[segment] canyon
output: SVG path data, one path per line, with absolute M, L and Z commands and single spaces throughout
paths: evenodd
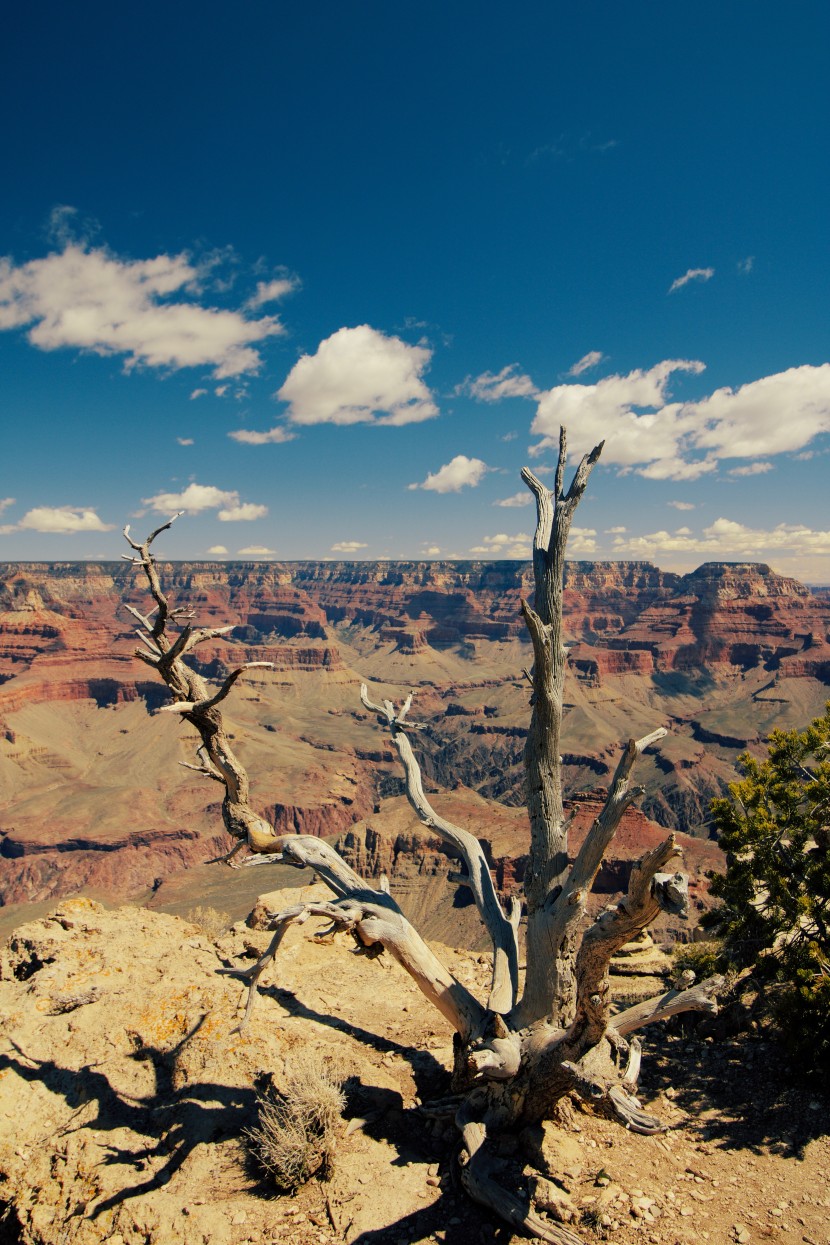
M 532 592 L 530 567 L 521 562 L 366 562 L 161 563 L 162 580 L 172 601 L 194 612 L 196 623 L 233 629 L 198 649 L 197 666 L 208 678 L 219 678 L 242 661 L 268 661 L 273 668 L 251 670 L 223 706 L 260 810 L 278 830 L 324 835 L 339 843 L 356 866 L 391 876 L 422 907 L 418 894 L 434 889 L 442 937 L 453 920 L 453 899 L 437 902 L 456 865 L 416 824 L 402 797 L 402 778 L 388 740 L 359 703 L 358 686 L 365 679 L 379 696 L 399 700 L 414 690 L 418 754 L 437 809 L 485 838 L 497 883 L 506 894 L 520 878 L 527 838 L 522 802 L 522 753 L 529 715 L 526 668 L 531 660 L 519 603 Z M 188 870 L 191 906 L 222 885 L 242 901 L 242 882 L 200 864 L 223 848 L 214 786 L 190 770 L 197 739 L 189 726 L 161 710 L 169 694 L 132 655 L 138 641 L 127 605 L 146 610 L 147 598 L 128 563 L 8 563 L 0 566 L 0 892 L 4 919 L 80 890 L 102 899 L 132 899 L 173 910 L 184 902 L 180 878 Z M 801 727 L 822 710 L 830 683 L 830 598 L 760 564 L 708 563 L 682 577 L 643 562 L 572 562 L 567 567 L 564 618 L 569 648 L 563 764 L 572 805 L 576 843 L 615 767 L 621 742 L 665 724 L 670 735 L 644 757 L 637 777 L 645 789 L 641 812 L 630 812 L 599 885 L 608 894 L 624 882 L 630 861 L 649 845 L 657 823 L 679 831 L 700 905 L 705 903 L 705 872 L 720 863 L 710 838 L 709 801 L 734 778 L 738 754 L 759 751 L 772 729 Z

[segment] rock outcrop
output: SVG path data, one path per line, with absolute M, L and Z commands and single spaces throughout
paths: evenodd
M 523 562 L 165 564 L 161 569 L 170 597 L 194 610 L 199 623 L 231 626 L 231 633 L 197 650 L 200 672 L 216 680 L 241 661 L 270 661 L 274 671 L 251 671 L 226 704 L 262 812 L 279 830 L 341 836 L 402 787 L 393 751 L 358 704 L 357 685 L 365 677 L 396 698 L 416 689 L 415 718 L 426 726 L 417 739 L 425 777 L 441 790 L 460 784 L 511 808 L 523 803 L 522 755 L 528 722 L 526 667 L 530 655 L 518 607 L 532 580 Z M 215 852 L 217 819 L 213 786 L 176 764 L 192 762 L 195 743 L 186 725 L 154 713 L 167 702 L 167 692 L 134 657 L 133 621 L 122 605 L 146 606 L 132 570 L 122 563 L 56 564 L 5 564 L 0 574 L 0 905 L 71 894 L 84 884 L 113 897 L 147 896 L 163 877 Z M 671 734 L 642 765 L 646 813 L 673 828 L 708 835 L 708 803 L 733 778 L 735 758 L 746 747 L 758 749 L 773 726 L 802 726 L 822 709 L 830 679 L 830 599 L 760 565 L 711 563 L 682 578 L 636 562 L 572 562 L 566 571 L 565 622 L 571 642 L 563 762 L 571 791 L 608 783 L 623 739 L 665 722 Z

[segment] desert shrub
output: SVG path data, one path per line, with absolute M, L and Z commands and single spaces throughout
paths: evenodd
M 722 970 L 725 958 L 723 945 L 718 939 L 683 944 L 677 942 L 673 949 L 673 959 L 671 974 L 673 984 L 678 987 L 684 984 L 682 978 L 683 974 L 689 971 L 694 973 L 696 981 L 701 982 Z
M 337 1129 L 346 1101 L 343 1089 L 344 1072 L 338 1064 L 316 1051 L 296 1051 L 286 1063 L 284 1088 L 278 1089 L 273 1084 L 259 1099 L 258 1124 L 245 1131 L 249 1149 L 255 1159 L 269 1174 L 278 1188 L 286 1192 L 294 1190 L 316 1173 L 327 1179 L 332 1169 Z
M 725 952 L 736 967 L 753 966 L 753 975 L 763 987 L 798 1068 L 830 1082 L 830 706 L 804 731 L 772 732 L 766 759 L 759 761 L 744 753 L 739 762 L 744 778 L 730 786 L 731 798 L 713 801 L 714 817 L 727 858 L 727 871 L 712 878 L 712 893 L 722 901 L 704 922 L 723 936 Z
M 198 927 L 205 936 L 211 939 L 215 939 L 219 937 L 229 929 L 232 922 L 229 914 L 218 910 L 212 907 L 199 905 L 187 913 L 187 920 Z

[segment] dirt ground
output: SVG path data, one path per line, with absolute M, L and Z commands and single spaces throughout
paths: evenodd
M 449 1028 L 395 964 L 354 955 L 342 937 L 320 943 L 306 926 L 288 935 L 278 965 L 264 976 L 249 1032 L 237 1034 L 241 987 L 216 969 L 256 952 L 268 935 L 239 925 L 216 941 L 178 918 L 133 907 L 110 911 L 80 898 L 17 931 L 0 959 L 0 1195 L 9 1210 L 0 1232 L 1 1245 L 83 1245 L 104 1240 L 116 1245 L 403 1245 L 439 1241 L 454 1245 L 521 1240 L 471 1204 L 452 1182 L 455 1130 L 427 1116 L 421 1107 L 447 1091 L 452 1046 Z M 583 1109 L 571 1108 L 566 1126 L 548 1125 L 502 1146 L 500 1179 L 513 1188 L 534 1177 L 537 1201 L 555 1203 L 584 1241 L 648 1242 L 652 1245 L 774 1241 L 830 1245 L 830 1122 L 825 1099 L 785 1083 L 777 1053 L 758 1035 L 714 1041 L 676 1024 L 671 1033 L 645 1032 L 641 1100 L 671 1126 L 663 1136 L 640 1137 Z M 331 1180 L 312 1180 L 293 1197 L 280 1197 L 247 1155 L 243 1132 L 257 1121 L 256 1090 L 268 1073 L 278 1082 L 296 1048 L 334 1055 L 343 1064 L 347 1101 Z M 482 990 L 489 970 L 484 956 L 435 948 L 466 985 Z

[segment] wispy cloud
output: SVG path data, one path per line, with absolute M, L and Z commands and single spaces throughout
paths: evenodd
M 346 540 L 335 543 L 331 547 L 331 552 L 347 554 L 353 554 L 362 549 L 365 549 L 369 546 L 364 542 L 352 540 Z
M 494 501 L 492 505 L 504 508 L 517 508 L 526 506 L 531 504 L 533 498 L 529 490 L 524 490 L 508 497 Z
M 285 331 L 276 316 L 251 317 L 242 312 L 203 305 L 198 301 L 202 272 L 186 254 L 161 254 L 147 260 L 123 260 L 108 250 L 67 240 L 64 249 L 17 266 L 7 257 L 0 260 L 0 329 L 26 328 L 30 344 L 45 351 L 68 348 L 104 355 L 123 356 L 125 370 L 140 366 L 169 370 L 196 367 L 209 368 L 217 379 L 257 373 L 263 361 L 257 345 Z
M 581 375 L 586 371 L 591 369 L 599 365 L 605 357 L 603 353 L 595 350 L 587 353 L 575 363 L 569 370 L 567 374 L 574 377 Z
M 258 282 L 255 293 L 244 303 L 247 310 L 256 310 L 267 304 L 280 301 L 298 289 L 300 284 L 299 279 L 289 276 L 277 278 L 266 282 Z
M 448 463 L 442 466 L 437 472 L 428 474 L 422 483 L 409 484 L 409 489 L 422 489 L 440 493 L 459 492 L 463 487 L 476 487 L 488 470 L 487 465 L 480 459 L 468 457 L 462 454 L 456 456 Z
M 239 549 L 236 556 L 249 557 L 255 559 L 265 559 L 272 558 L 276 555 L 276 551 L 265 546 L 259 545 L 250 545 Z
M 672 500 L 667 503 L 667 505 L 679 511 L 685 512 L 694 510 L 696 507 L 694 503 L 678 500 Z
M 456 389 L 456 394 L 466 394 L 482 402 L 493 403 L 512 397 L 534 398 L 539 392 L 530 377 L 518 371 L 519 365 L 515 363 L 502 368 L 498 373 L 486 372 L 474 378 L 468 376 Z
M 292 422 L 302 425 L 329 423 L 339 425 L 366 423 L 400 426 L 430 419 L 439 413 L 423 377 L 432 357 L 431 350 L 423 346 L 411 346 L 395 336 L 387 336 L 366 324 L 352 328 L 342 328 L 320 343 L 315 354 L 303 356 L 294 366 L 276 396 L 290 405 L 287 414 Z
M 755 257 L 751 255 L 737 262 L 737 268 L 738 272 L 743 275 L 749 275 L 753 270 L 755 261 Z
M 706 283 L 716 274 L 714 268 L 710 267 L 689 269 L 682 276 L 675 279 L 669 287 L 668 293 L 674 292 L 682 288 L 692 282 Z
M 754 476 L 764 474 L 774 469 L 774 464 L 768 461 L 756 461 L 749 464 L 738 466 L 729 470 L 729 476 L 744 477 Z
M 286 443 L 296 439 L 296 434 L 288 429 L 283 425 L 278 425 L 271 429 L 263 432 L 242 429 L 230 431 L 228 436 L 238 442 L 251 445 L 278 444 Z
M 185 447 L 194 445 L 194 439 L 187 437 L 177 437 L 176 440 L 179 445 Z
M 236 502 L 229 506 L 218 510 L 217 517 L 221 522 L 240 522 L 253 521 L 268 516 L 268 506 L 261 504 Z
M 219 557 L 227 556 L 229 550 L 223 545 L 213 545 L 207 549 L 208 554 Z

